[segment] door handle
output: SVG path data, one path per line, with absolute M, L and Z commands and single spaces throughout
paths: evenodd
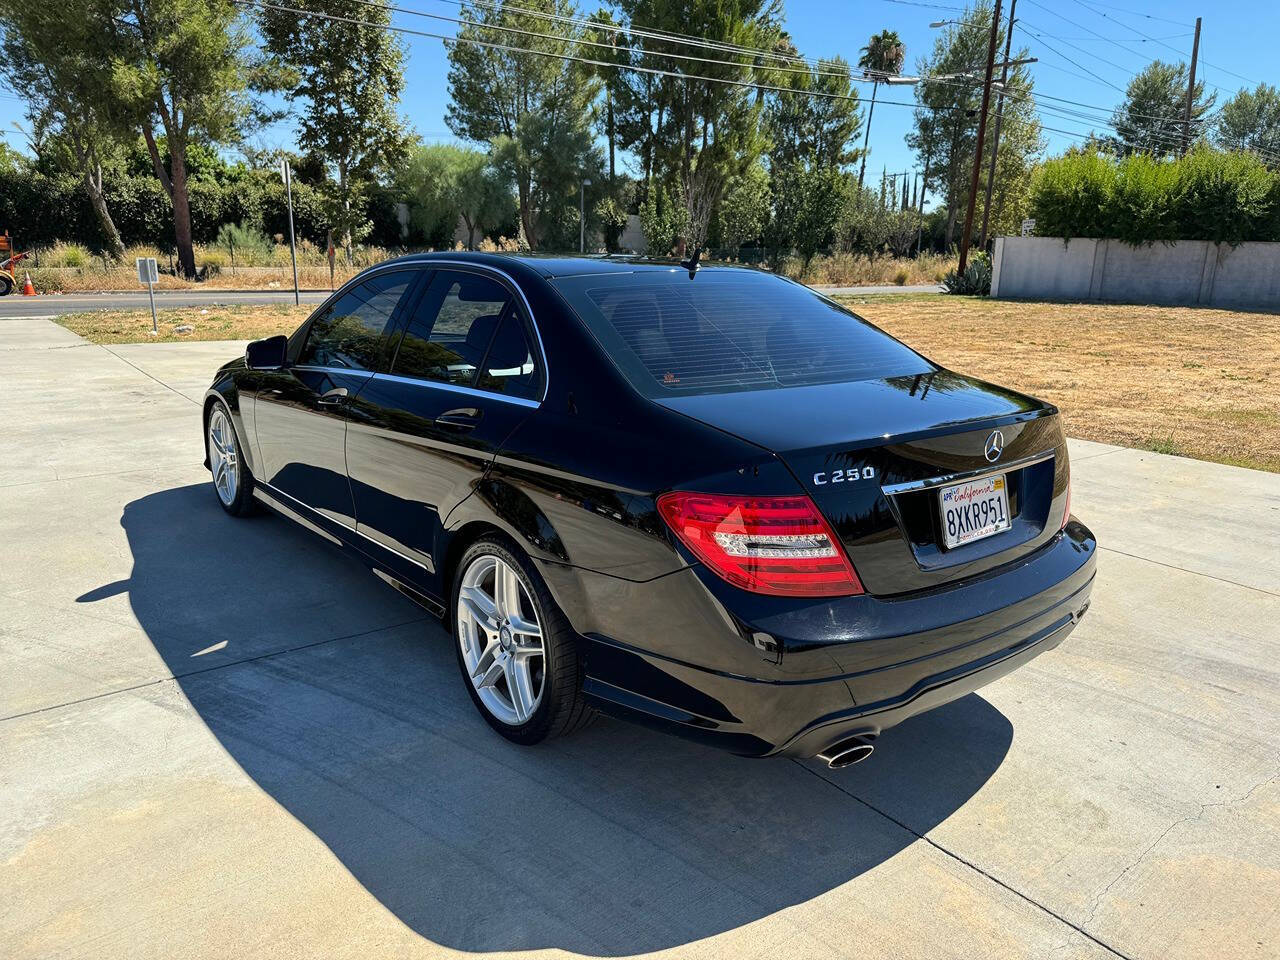
M 330 390 L 323 394 L 317 401 L 318 404 L 331 406 L 341 404 L 347 400 L 349 391 L 344 387 L 339 387 Z
M 436 425 L 457 430 L 469 430 L 477 426 L 484 412 L 478 408 L 469 407 L 467 408 L 456 408 L 445 412 L 434 419 Z

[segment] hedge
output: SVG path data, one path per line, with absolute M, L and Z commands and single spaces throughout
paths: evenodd
M 1119 239 L 1134 245 L 1159 241 L 1204 240 L 1234 243 L 1253 240 L 1280 241 L 1280 177 L 1252 153 L 1219 151 L 1201 147 L 1178 159 L 1159 159 L 1140 153 L 1120 159 L 1094 152 L 1073 152 L 1042 164 L 1034 174 L 1030 195 L 1030 216 L 1036 220 L 1036 234 L 1045 236 Z

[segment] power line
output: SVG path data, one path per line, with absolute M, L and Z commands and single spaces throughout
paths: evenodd
M 573 62 L 672 78 L 677 80 L 710 82 L 757 90 L 802 95 L 842 101 L 861 101 L 857 95 L 838 94 L 815 90 L 803 90 L 729 78 L 710 77 L 633 64 L 609 62 L 563 53 L 533 49 L 474 38 L 453 36 L 384 23 L 377 23 L 344 16 L 301 9 L 263 0 L 234 0 L 238 5 L 259 7 L 297 15 L 387 30 L 407 35 L 440 40 L 446 44 L 468 43 L 481 47 L 550 58 L 566 62 Z M 1018 102 L 1029 102 L 1036 108 L 1066 119 L 1098 124 L 1111 129 L 1116 129 L 1104 120 L 1056 108 L 1037 107 L 1035 99 L 1007 93 L 1008 98 Z M 877 100 L 881 104 L 935 111 L 972 109 L 963 103 L 935 108 L 923 103 L 888 100 Z M 1042 125 L 1042 129 L 1083 140 L 1091 135 Z M 954 87 L 972 86 L 946 79 L 925 77 L 921 81 Z M 1100 110 L 1107 109 L 1086 104 L 1076 104 L 1087 109 Z M 566 44 L 573 45 L 576 41 L 565 38 Z M 1050 97 L 1069 104 L 1075 102 Z M 369 5 L 381 6 L 369 0 Z
M 378 9 L 484 29 L 490 29 L 533 38 L 552 40 L 616 51 L 621 48 L 614 44 L 580 38 L 575 39 L 504 25 L 442 15 L 370 0 L 353 0 L 358 4 Z M 633 51 L 630 47 L 622 49 L 628 52 L 637 52 L 645 56 L 656 56 L 721 66 L 731 66 L 741 68 L 754 68 L 757 64 L 702 57 L 672 52 L 647 50 L 642 48 Z M 767 66 L 768 71 L 835 78 L 868 83 L 873 81 L 856 76 L 850 71 L 811 69 L 807 67 Z
M 1192 24 L 1181 21 L 1171 19 L 1157 16 L 1152 14 L 1140 11 L 1130 10 L 1112 5 L 1109 8 L 1115 12 L 1176 25 L 1181 26 L 1191 26 Z
M 1186 52 L 1166 43 L 1161 39 L 1153 37 L 1128 24 L 1117 21 L 1103 10 L 1098 9 L 1094 4 L 1088 3 L 1083 0 L 1072 0 L 1077 4 L 1137 34 L 1145 40 L 1155 42 L 1181 56 Z M 1200 62 L 1256 86 L 1260 82 L 1210 63 L 1201 58 Z M 1223 90 L 1219 85 L 1207 84 L 1215 89 Z
M 496 11 L 521 14 L 549 21 L 568 24 L 590 29 L 704 48 L 789 62 L 801 63 L 816 67 L 820 64 L 798 54 L 790 54 L 779 51 L 770 51 L 727 42 L 709 40 L 632 24 L 624 25 L 604 23 L 582 18 L 519 7 L 497 0 L 469 0 L 471 6 L 482 7 Z M 465 9 L 468 4 L 468 0 L 436 0 Z

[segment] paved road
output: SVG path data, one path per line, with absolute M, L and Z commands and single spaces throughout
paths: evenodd
M 148 309 L 147 293 L 137 293 L 74 294 L 27 297 L 9 295 L 0 299 L 0 319 L 19 317 L 44 317 L 89 310 L 108 309 Z M 236 304 L 293 303 L 293 291 L 236 292 L 232 291 L 201 290 L 156 292 L 157 308 Z M 940 285 L 890 286 L 857 287 L 819 286 L 815 288 L 829 294 L 877 294 L 938 292 L 942 289 Z M 319 303 L 328 295 L 328 291 L 305 291 L 300 295 L 303 303 Z
M 95 347 L 46 321 L 5 322 L 0 362 L 6 397 L 0 445 L 0 940 L 6 960 L 58 956 L 440 957 L 464 953 L 761 958 L 876 957 L 1111 958 L 1276 957 L 1280 940 L 1280 476 L 1074 441 L 1075 509 L 1100 535 L 1099 576 L 1091 611 L 1067 643 L 981 692 L 884 734 L 871 761 L 835 773 L 811 762 L 745 761 L 612 721 L 533 751 L 507 745 L 483 725 L 460 684 L 449 640 L 435 621 L 315 537 L 274 516 L 233 521 L 216 506 L 201 460 L 197 403 L 212 366 L 241 345 L 204 343 Z
M 27 297 L 11 295 L 0 299 L 0 320 L 15 317 L 44 317 L 97 309 L 148 309 L 148 295 L 144 291 L 140 293 L 113 293 L 46 295 Z M 292 303 L 294 299 L 293 290 L 247 292 L 204 290 L 192 291 L 165 291 L 156 293 L 157 308 L 165 308 L 230 304 Z M 303 303 L 318 303 L 328 296 L 328 291 L 303 291 L 300 296 Z

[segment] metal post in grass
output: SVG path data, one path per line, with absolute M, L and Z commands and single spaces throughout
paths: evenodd
M 152 336 L 158 336 L 158 326 L 154 298 L 154 285 L 158 280 L 158 270 L 156 258 L 136 258 L 136 264 L 139 281 L 147 286 L 153 323 Z
M 297 271 L 294 224 L 291 194 L 291 171 L 286 157 L 282 156 L 280 163 L 280 170 L 286 193 L 288 217 L 290 249 L 295 299 L 295 305 L 300 305 L 300 300 Z

